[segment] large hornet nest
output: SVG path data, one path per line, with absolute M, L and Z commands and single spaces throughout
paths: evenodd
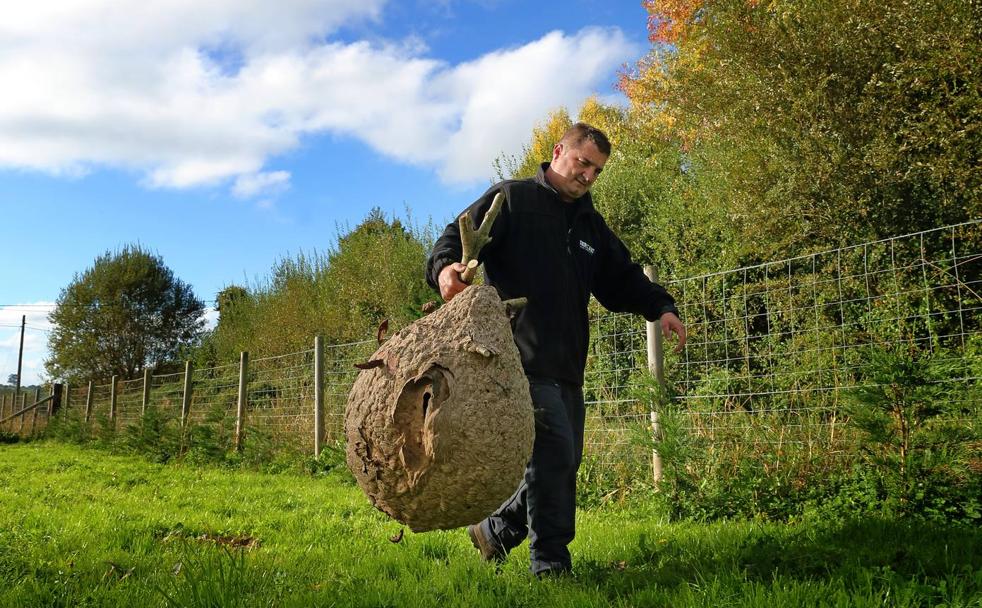
M 482 520 L 511 495 L 519 484 L 531 454 L 534 435 L 533 409 L 527 381 L 511 331 L 510 314 L 525 301 L 502 302 L 492 286 L 471 286 L 453 298 L 451 302 L 396 333 L 376 351 L 359 375 L 349 395 L 345 418 L 348 465 L 362 488 L 376 507 L 418 532 L 459 527 Z M 489 229 L 499 210 L 504 195 L 497 194 L 480 230 L 475 230 L 467 213 L 460 218 L 466 283 L 473 278 L 478 250 L 490 240 Z

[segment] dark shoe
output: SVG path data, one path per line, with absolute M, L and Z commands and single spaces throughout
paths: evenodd
M 505 560 L 507 553 L 490 540 L 485 533 L 480 523 L 467 526 L 467 531 L 470 539 L 474 547 L 480 552 L 482 559 L 486 561 L 500 563 Z

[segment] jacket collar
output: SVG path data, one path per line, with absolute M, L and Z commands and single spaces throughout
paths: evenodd
M 555 195 L 562 202 L 561 196 L 549 182 L 546 177 L 546 171 L 550 165 L 549 161 L 541 163 L 536 175 L 533 179 L 536 183 Z M 593 211 L 594 207 L 592 201 L 592 196 L 588 190 L 584 195 L 571 202 L 578 207 L 577 214 L 587 211 Z

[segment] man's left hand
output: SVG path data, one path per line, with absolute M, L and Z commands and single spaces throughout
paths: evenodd
M 660 322 L 664 337 L 668 339 L 673 332 L 677 336 L 678 342 L 674 349 L 674 353 L 681 353 L 685 345 L 687 336 L 685 327 L 677 316 L 673 313 L 668 312 L 661 315 Z

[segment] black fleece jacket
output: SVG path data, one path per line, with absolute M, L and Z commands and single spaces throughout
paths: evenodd
M 640 266 L 632 261 L 627 248 L 612 232 L 594 207 L 589 193 L 570 203 L 563 201 L 545 178 L 546 162 L 533 179 L 504 181 L 495 185 L 465 211 L 479 226 L 496 193 L 502 191 L 506 199 L 490 233 L 493 240 L 479 253 L 487 283 L 495 287 L 502 299 L 528 297 L 528 305 L 518 314 L 512 326 L 526 374 L 582 384 L 589 340 L 588 304 L 591 292 L 603 306 L 612 311 L 638 313 L 652 322 L 666 312 L 678 313 L 673 299 L 664 288 L 648 280 Z M 427 262 L 427 282 L 438 290 L 438 274 L 448 264 L 461 261 L 460 229 L 456 219 L 446 227 Z

